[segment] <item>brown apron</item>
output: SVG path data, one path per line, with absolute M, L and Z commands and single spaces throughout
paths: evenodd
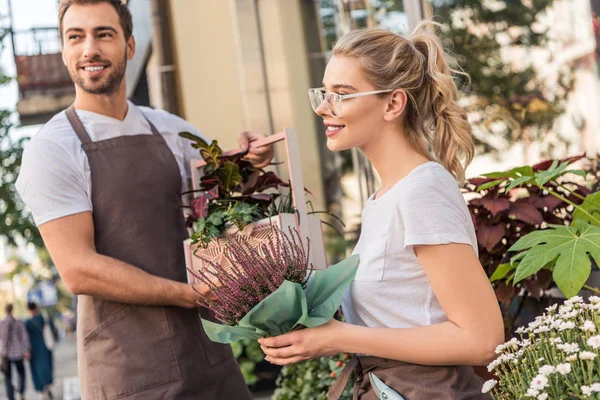
M 491 400 L 490 396 L 481 392 L 483 380 L 475 374 L 471 366 L 432 366 L 420 365 L 370 356 L 361 356 L 351 359 L 332 386 L 327 395 L 328 400 L 338 400 L 345 388 L 352 373 L 357 377 L 353 392 L 353 400 L 379 400 L 373 389 L 368 375 L 371 371 L 388 386 L 407 400 Z
M 168 306 L 144 306 L 119 303 L 82 295 L 78 297 L 78 320 L 77 324 L 78 364 L 83 400 L 110 399 L 148 400 L 161 399 L 252 399 L 229 346 L 210 342 L 201 327 L 197 310 Z M 98 253 L 126 262 L 154 275 L 181 282 L 186 282 L 183 242 L 188 236 L 180 206 L 182 189 L 179 168 L 173 154 L 163 138 L 148 120 L 153 133 L 118 137 L 93 143 L 72 106 L 66 112 L 69 121 L 81 141 L 89 162 L 91 172 L 93 216 L 96 249 Z M 207 309 L 199 309 L 203 317 L 208 317 Z

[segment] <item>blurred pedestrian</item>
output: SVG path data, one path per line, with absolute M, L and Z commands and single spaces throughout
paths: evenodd
M 44 331 L 50 331 L 50 324 L 39 311 L 36 303 L 28 303 L 27 307 L 31 316 L 25 323 L 29 337 L 31 351 L 30 366 L 33 383 L 35 390 L 39 393 L 42 400 L 47 398 L 52 400 L 53 396 L 49 386 L 53 383 L 53 371 L 52 352 L 48 347 L 50 344 L 46 342 Z M 51 337 L 51 333 L 47 336 Z
M 12 314 L 13 308 L 13 304 L 7 304 L 5 309 L 6 313 L 6 318 L 0 321 L 0 350 L 2 358 L 2 372 L 5 380 L 7 399 L 14 400 L 14 388 L 12 384 L 12 366 L 15 365 L 18 373 L 19 385 L 17 389 L 18 399 L 20 400 L 24 399 L 23 395 L 25 390 L 25 376 L 24 359 L 30 359 L 30 343 L 27 331 L 25 325 L 22 321 L 15 319 Z

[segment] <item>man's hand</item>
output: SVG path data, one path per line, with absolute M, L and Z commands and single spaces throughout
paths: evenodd
M 189 284 L 182 284 L 183 289 L 183 293 L 179 296 L 180 302 L 178 306 L 186 308 L 196 308 L 202 306 L 206 306 L 205 299 L 216 300 L 215 296 L 210 290 L 206 284 L 202 283 L 197 283 L 193 285 Z
M 249 150 L 248 154 L 243 158 L 250 162 L 255 168 L 262 168 L 268 165 L 274 157 L 274 150 L 272 145 L 257 147 L 252 144 L 256 141 L 265 137 L 263 134 L 245 131 L 240 133 L 237 138 L 240 149 L 243 151 Z
M 24 359 L 26 360 L 30 360 L 31 359 L 31 355 L 30 351 L 25 351 L 24 355 Z

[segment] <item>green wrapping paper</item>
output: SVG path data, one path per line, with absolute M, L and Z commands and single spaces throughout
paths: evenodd
M 236 326 L 225 325 L 202 319 L 202 325 L 207 335 L 212 341 L 225 344 L 235 342 L 246 338 L 253 339 L 281 335 L 302 327 L 310 328 L 319 326 L 328 322 L 339 308 L 346 292 L 356 273 L 359 263 L 359 255 L 354 255 L 324 270 L 315 270 L 309 279 L 305 289 L 299 284 L 285 280 L 279 288 L 259 303 L 242 318 Z

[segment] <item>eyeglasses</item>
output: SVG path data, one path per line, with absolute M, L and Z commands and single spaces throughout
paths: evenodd
M 343 95 L 336 93 L 326 91 L 322 88 L 310 88 L 308 92 L 311 105 L 314 112 L 317 113 L 317 109 L 325 102 L 328 112 L 334 117 L 341 117 L 342 113 L 342 100 L 371 95 L 391 92 L 396 89 L 381 90 L 364 92 Z

